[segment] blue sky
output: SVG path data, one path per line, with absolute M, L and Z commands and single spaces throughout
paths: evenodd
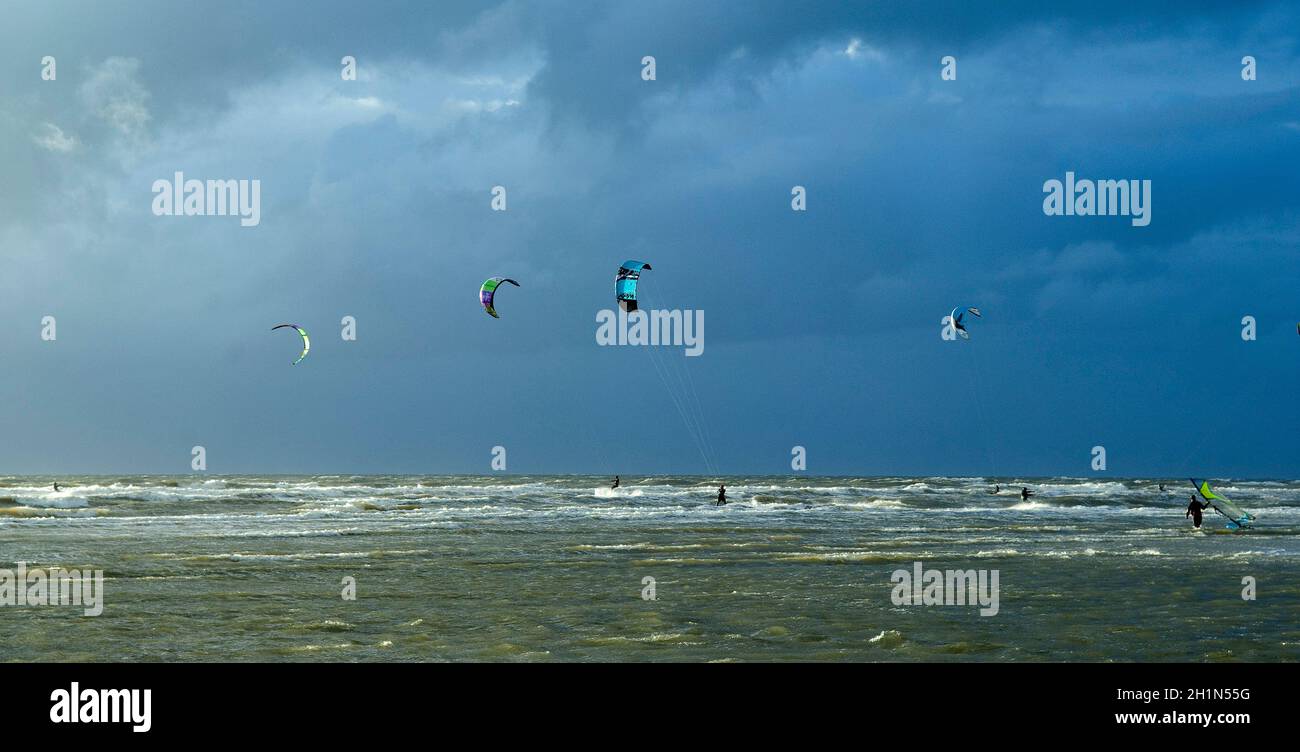
M 1300 306 L 1300 13 L 1294 4 L 1106 3 L 1050 11 L 1032 3 L 837 4 L 645 2 L 456 4 L 230 3 L 202 12 L 153 1 L 108 8 L 58 2 L 8 9 L 0 33 L 0 351 L 4 356 L 0 473 L 188 472 L 192 445 L 207 447 L 209 472 L 488 472 L 492 446 L 506 446 L 510 472 L 789 473 L 791 446 L 806 446 L 811 474 L 1090 474 L 1091 447 L 1106 447 L 1109 475 L 1296 477 Z M 625 258 L 650 260 L 642 306 L 706 311 L 706 354 L 597 347 L 595 312 L 613 306 L 613 273 Z M 151 184 L 179 170 L 189 177 L 260 179 L 263 221 L 253 229 L 223 217 L 154 217 Z M 1070 170 L 1082 177 L 1152 180 L 1152 219 L 1044 216 L 1042 184 Z M 971 343 L 942 342 L 939 320 L 956 304 L 982 307 Z M 521 281 L 501 294 L 496 321 L 477 306 L 478 284 L 499 274 Z M 270 326 L 297 321 L 314 334 L 309 360 L 292 368 L 293 344 Z M 793 185 L 808 188 L 808 211 L 790 211 Z M 359 81 L 340 79 L 342 56 L 358 58 Z M 957 57 L 957 81 L 940 80 L 942 56 Z M 494 185 L 507 187 L 508 211 L 490 210 Z M 357 341 L 339 338 L 341 317 L 357 318 Z M 642 56 L 656 56 L 657 81 L 640 79 Z M 1242 81 L 1242 56 L 1257 58 L 1258 80 Z M 57 341 L 40 339 L 44 315 L 57 317 Z M 1258 340 L 1241 340 L 1244 315 L 1257 317 Z M 57 81 L 41 80 L 43 56 L 57 58 Z

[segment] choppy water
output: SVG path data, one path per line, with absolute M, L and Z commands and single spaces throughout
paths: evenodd
M 1193 532 L 1182 516 L 1191 488 L 1185 483 L 1162 495 L 1154 481 L 1003 478 L 1006 488 L 1027 484 L 1038 493 L 1028 504 L 1009 492 L 991 497 L 988 478 L 728 478 L 729 506 L 714 507 L 716 479 L 625 476 L 623 488 L 610 492 L 604 477 L 63 477 L 67 488 L 56 495 L 45 478 L 0 478 L 0 568 L 56 566 L 105 570 L 105 609 L 97 618 L 70 607 L 0 606 L 0 660 L 435 661 L 711 660 L 1274 661 L 1300 658 L 1300 482 L 1221 482 L 1217 488 L 1260 518 L 1254 530 L 1229 534 L 1211 511 L 1204 531 Z M 894 606 L 890 574 L 918 562 L 939 569 L 997 569 L 1000 581 L 999 614 L 981 618 L 974 607 Z M 1242 600 L 1242 577 L 1257 578 L 1258 599 Z M 342 599 L 343 577 L 357 578 L 357 600 Z M 645 577 L 655 578 L 656 600 L 641 598 Z

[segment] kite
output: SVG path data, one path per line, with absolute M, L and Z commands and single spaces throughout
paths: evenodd
M 629 313 L 638 309 L 637 296 L 637 284 L 642 270 L 649 270 L 653 268 L 647 263 L 634 260 L 629 260 L 624 262 L 618 271 L 616 278 L 616 299 L 624 312 Z
M 301 362 L 307 355 L 310 349 L 310 343 L 308 333 L 302 328 L 296 324 L 281 324 L 272 328 L 272 331 L 282 328 L 293 328 L 301 335 L 303 342 L 303 349 L 299 357 L 293 363 L 294 366 Z
M 494 307 L 494 295 L 500 284 L 504 282 L 509 283 L 515 286 L 521 286 L 516 281 L 502 277 L 493 277 L 484 282 L 480 291 L 480 301 L 486 312 L 494 318 L 500 318 Z
M 982 317 L 980 310 L 975 307 L 971 307 L 959 314 L 958 311 L 960 307 L 953 309 L 949 317 L 954 330 L 964 339 L 969 340 L 970 336 L 963 321 L 966 311 L 972 314 L 976 317 Z

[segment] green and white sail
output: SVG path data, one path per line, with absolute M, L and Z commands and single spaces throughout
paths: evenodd
M 301 337 L 303 342 L 303 348 L 301 353 L 297 359 L 293 362 L 293 366 L 299 363 L 308 355 L 310 348 L 310 342 L 308 334 L 304 329 L 296 324 L 288 323 L 280 324 L 272 328 L 272 331 L 282 328 L 292 328 L 296 330 Z
M 1255 520 L 1255 516 L 1248 513 L 1226 498 L 1212 490 L 1207 480 L 1199 479 L 1191 479 L 1201 496 L 1207 501 L 1220 513 L 1240 527 L 1244 527 Z

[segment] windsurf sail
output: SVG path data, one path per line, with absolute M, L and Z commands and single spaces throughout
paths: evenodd
M 1207 480 L 1193 478 L 1191 481 L 1202 497 L 1218 511 L 1238 526 L 1245 527 L 1257 518 L 1246 512 L 1231 501 L 1212 490 Z

